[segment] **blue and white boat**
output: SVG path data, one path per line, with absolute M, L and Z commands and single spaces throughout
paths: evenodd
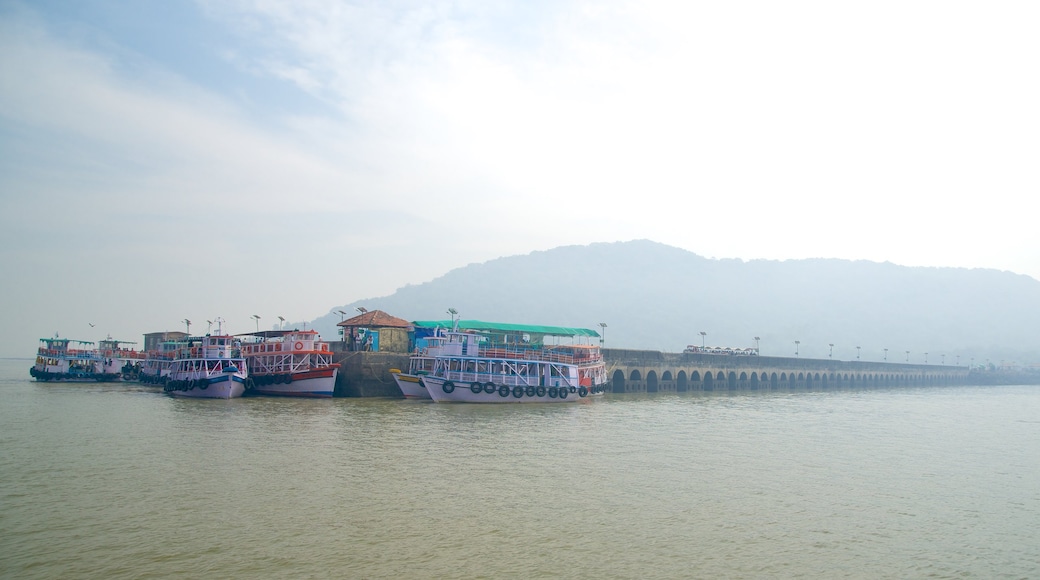
M 30 369 L 30 374 L 35 380 L 45 382 L 108 382 L 121 380 L 121 373 L 117 371 L 106 372 L 105 363 L 94 342 L 68 339 L 56 336 L 52 338 L 41 338 L 35 362 Z
M 434 369 L 420 378 L 434 402 L 491 403 L 555 403 L 574 402 L 605 393 L 607 375 L 600 347 L 590 340 L 599 336 L 591 329 L 464 321 L 454 323 L 455 330 L 443 334 L 447 337 L 434 356 Z M 570 339 L 570 344 L 545 344 L 546 337 L 555 340 Z M 415 322 L 417 328 L 439 323 Z
M 200 337 L 193 337 L 186 339 L 186 344 L 180 348 L 170 367 L 168 379 L 163 388 L 164 392 L 177 397 L 212 398 L 229 399 L 243 396 L 248 378 L 248 371 L 245 360 L 242 355 L 240 340 L 236 337 L 219 334 Z

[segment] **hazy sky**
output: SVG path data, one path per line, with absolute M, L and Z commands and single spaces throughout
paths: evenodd
M 196 332 L 220 316 L 232 333 L 271 326 L 277 319 L 310 320 L 344 304 L 426 281 L 468 263 L 565 245 L 646 238 L 715 258 L 784 259 L 819 257 L 887 261 L 910 266 L 986 267 L 1040 277 L 1040 237 L 1034 205 L 1040 186 L 1040 6 L 1034 2 L 875 1 L 587 2 L 548 1 L 364 2 L 241 0 L 214 1 L 0 0 L 0 294 L 4 312 L 0 356 L 31 356 L 42 336 L 140 341 L 144 332 L 183 329 L 187 317 Z M 546 280 L 547 291 L 565 290 L 568 281 Z M 609 280 L 575 281 L 585 291 Z

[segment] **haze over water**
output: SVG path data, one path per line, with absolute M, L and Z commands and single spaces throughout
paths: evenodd
M 140 577 L 537 578 L 1038 577 L 1040 569 L 1040 386 L 966 387 L 780 393 L 611 395 L 573 405 L 451 405 L 394 400 L 338 399 L 320 401 L 264 398 L 212 401 L 175 399 L 136 384 L 39 384 L 29 380 L 29 360 L 0 360 L 0 576 L 17 578 Z

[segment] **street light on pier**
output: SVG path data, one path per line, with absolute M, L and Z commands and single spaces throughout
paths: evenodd
M 860 351 L 861 347 L 860 346 L 856 346 L 857 352 L 857 360 L 860 360 Z
M 884 353 L 884 361 L 887 361 L 887 353 L 889 349 L 887 348 L 885 348 L 883 349 Z
M 906 362 L 909 362 L 909 356 L 910 352 L 908 349 L 906 352 L 905 350 L 906 356 Z
M 347 314 L 346 312 L 342 310 L 341 310 L 336 311 L 340 314 L 341 318 L 341 322 L 343 321 L 346 314 Z M 280 316 L 279 318 L 281 318 Z
M 795 340 L 794 342 L 796 346 L 796 357 L 799 356 L 799 352 L 800 342 L 799 340 Z
M 186 325 L 186 335 L 187 333 L 190 337 L 190 329 L 191 321 L 188 319 L 184 319 L 183 321 Z
M 256 322 L 256 331 L 259 332 L 259 320 L 262 318 L 258 315 L 255 314 L 250 317 L 254 318 Z
M 945 365 L 945 354 L 941 354 L 941 363 L 944 367 Z
M 925 352 L 924 355 L 924 363 L 927 364 L 928 362 L 928 352 Z
M 367 313 L 368 311 L 366 308 L 362 307 L 356 307 L 356 310 L 362 314 Z
M 605 329 L 608 325 L 605 323 L 601 322 L 599 323 L 598 323 L 601 328 L 600 344 L 602 348 L 605 342 Z
M 759 347 L 760 337 L 756 336 L 752 338 L 755 340 L 755 349 L 756 355 L 760 355 L 760 351 Z
M 833 348 L 834 344 L 833 343 L 829 343 L 829 358 L 832 358 L 833 352 Z
M 453 331 L 455 329 L 456 321 L 456 317 L 458 314 L 457 310 L 453 307 L 449 307 L 447 311 L 451 316 L 452 327 Z
M 705 338 L 707 333 L 704 331 L 700 331 L 699 333 L 702 337 L 702 349 L 706 348 L 705 347 Z
M 281 316 L 276 317 L 279 319 L 279 330 L 282 330 L 283 325 L 285 318 Z M 341 317 L 341 322 L 342 320 L 342 315 Z
M 207 335 L 211 333 L 211 328 L 213 323 L 211 320 L 207 320 Z

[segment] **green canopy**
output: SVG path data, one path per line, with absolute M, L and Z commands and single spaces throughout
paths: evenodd
M 477 321 L 479 320 L 458 320 L 458 326 L 459 330 L 471 330 L 488 332 L 515 333 L 525 333 L 535 335 L 570 337 L 576 336 L 591 337 L 600 337 L 596 331 L 589 329 L 574 327 L 564 327 L 537 325 L 530 325 Z M 440 321 L 413 321 L 413 325 L 418 328 L 446 328 L 451 329 L 454 321 L 448 320 Z

